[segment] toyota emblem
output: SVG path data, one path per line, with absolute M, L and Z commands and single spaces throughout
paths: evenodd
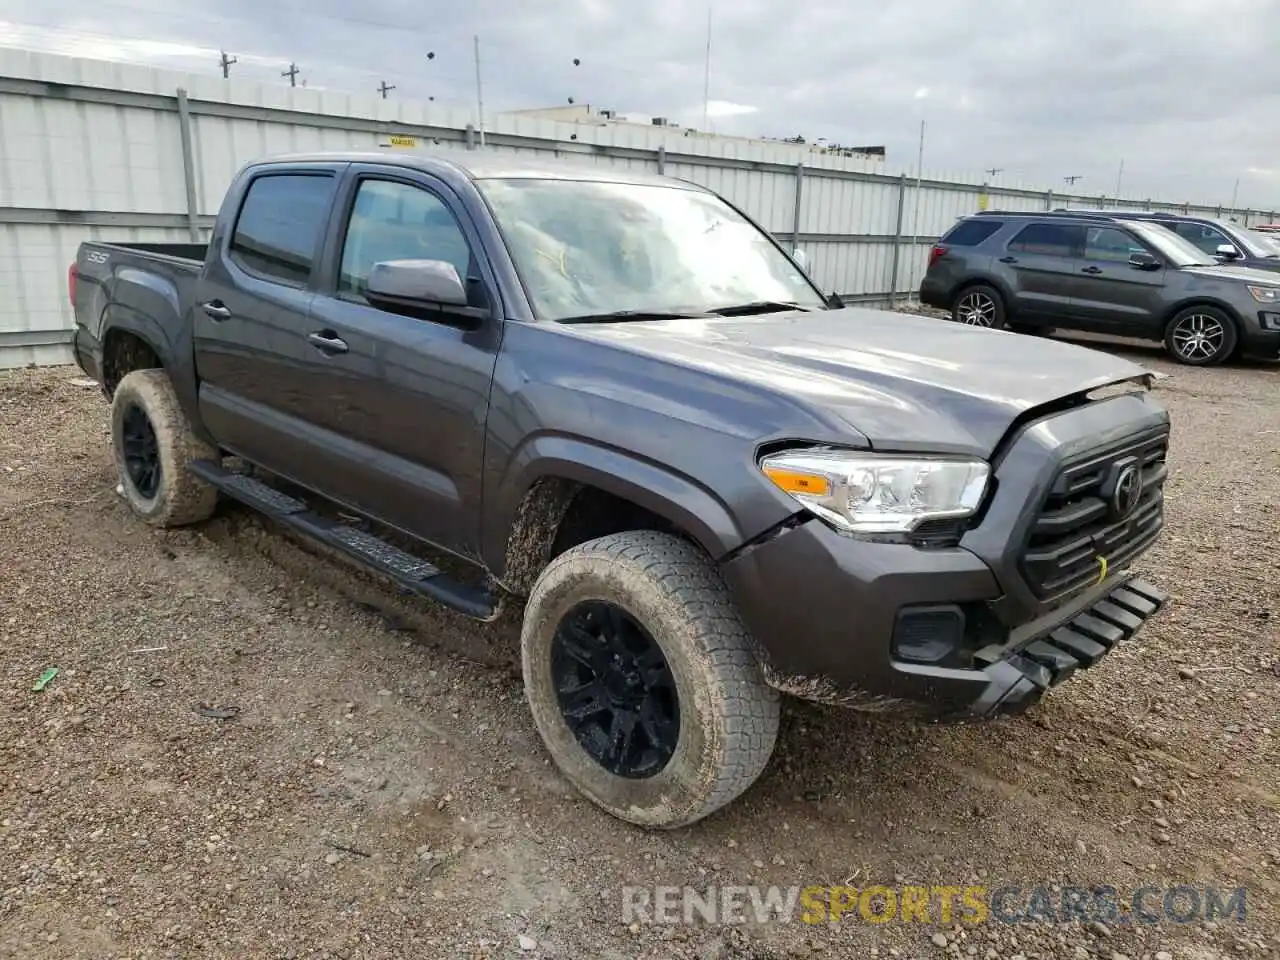
M 1125 467 L 1118 473 L 1110 500 L 1110 509 L 1113 516 L 1117 519 L 1122 519 L 1130 515 L 1137 506 L 1142 494 L 1142 476 L 1139 468 L 1135 465 L 1130 465 Z

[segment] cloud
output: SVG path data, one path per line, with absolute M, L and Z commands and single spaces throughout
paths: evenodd
M 1082 175 L 1074 189 L 1109 194 L 1123 159 L 1125 193 L 1140 198 L 1227 203 L 1239 178 L 1239 203 L 1280 210 L 1280 178 L 1270 175 L 1280 148 L 1280 65 L 1273 48 L 1280 31 L 1280 4 L 1241 0 L 1125 0 L 1121 3 L 1031 4 L 1021 0 L 984 0 L 980 17 L 972 0 L 889 0 L 869 7 L 833 0 L 740 0 L 715 6 L 711 33 L 710 98 L 717 104 L 756 108 L 714 113 L 717 132 L 886 145 L 890 172 L 913 169 L 920 119 L 927 120 L 925 173 L 1002 167 L 1000 182 L 1063 190 L 1066 175 Z M 280 63 L 297 62 L 307 83 L 371 94 L 383 79 L 397 87 L 393 96 L 469 104 L 475 99 L 472 36 L 479 33 L 486 109 L 560 105 L 570 99 L 631 114 L 702 119 L 707 40 L 707 7 L 676 0 L 629 4 L 599 0 L 466 0 L 361 0 L 226 0 L 221 4 L 175 4 L 170 0 L 4 0 L 6 19 L 44 27 L 42 44 L 95 34 L 112 56 L 213 73 L 218 49 L 240 58 L 233 75 L 279 84 Z M 121 46 L 121 39 L 176 45 L 196 52 Z
M 759 113 L 758 107 L 720 100 L 709 100 L 706 110 L 708 115 L 713 118 L 722 118 L 744 116 Z

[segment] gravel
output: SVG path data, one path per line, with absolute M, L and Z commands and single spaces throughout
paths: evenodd
M 1280 956 L 1280 755 L 1280 619 L 1276 553 L 1280 370 L 1259 364 L 1204 371 L 1171 366 L 1150 350 L 1117 346 L 1169 376 L 1156 389 L 1175 417 L 1166 533 L 1140 566 L 1174 601 L 1136 640 L 1061 688 L 1026 718 L 932 727 L 792 702 L 771 767 L 742 800 L 689 830 L 650 834 L 617 822 L 576 797 L 547 763 L 520 695 L 512 618 L 482 628 L 401 597 L 354 569 L 319 555 L 232 506 L 196 529 L 155 533 L 131 518 L 113 488 L 104 400 L 69 368 L 0 373 L 0 957 L 361 957 L 764 958 L 798 957 L 1171 958 L 1193 960 Z M 740 926 L 629 924 L 620 910 L 624 884 L 847 884 L 1248 885 L 1248 922 L 1064 925 L 780 924 Z M 40 694 L 31 687 L 53 665 L 61 671 Z

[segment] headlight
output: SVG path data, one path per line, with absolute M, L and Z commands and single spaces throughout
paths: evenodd
M 1259 302 L 1273 304 L 1280 303 L 1280 287 L 1269 287 L 1249 286 L 1248 290 L 1255 300 Z
M 989 464 L 976 460 L 921 456 L 874 455 L 852 451 L 806 450 L 790 451 L 766 457 L 759 463 L 763 472 L 777 486 L 840 531 L 851 534 L 907 534 L 923 522 L 934 519 L 961 519 L 972 515 L 980 506 L 989 476 Z

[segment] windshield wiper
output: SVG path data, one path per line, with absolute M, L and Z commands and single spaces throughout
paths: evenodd
M 594 314 L 589 314 L 560 318 L 557 322 L 568 324 L 581 323 L 604 323 L 634 321 L 653 321 L 658 320 L 707 318 L 711 314 L 679 311 L 642 310 L 621 310 Z
M 809 312 L 813 309 L 795 302 L 768 300 L 762 300 L 712 309 L 708 312 L 722 316 L 732 316 L 774 312 L 793 311 Z

